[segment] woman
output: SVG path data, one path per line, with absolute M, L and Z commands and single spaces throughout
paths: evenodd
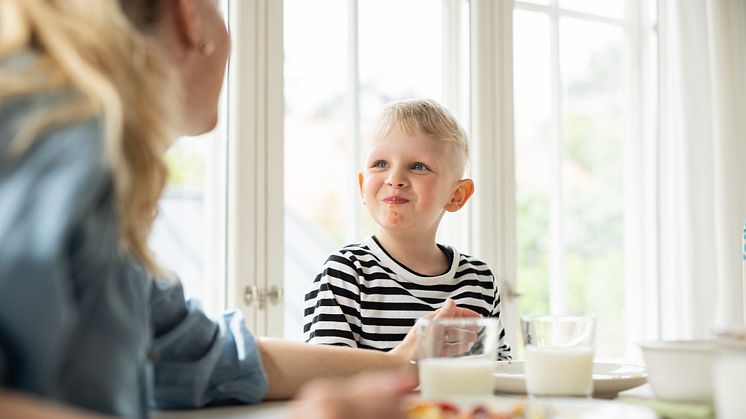
M 296 344 L 279 340 L 255 340 L 236 313 L 227 313 L 217 322 L 208 319 L 192 302 L 185 302 L 181 285 L 162 271 L 147 248 L 147 239 L 167 173 L 162 155 L 176 136 L 205 133 L 216 126 L 218 95 L 230 47 L 228 34 L 213 0 L 0 0 L 0 243 L 0 411 L 12 417 L 63 417 L 67 409 L 46 403 L 42 399 L 106 414 L 146 417 L 151 403 L 159 407 L 192 407 L 231 402 L 255 403 L 261 400 L 292 397 L 304 383 L 315 377 L 347 376 L 365 369 L 395 369 L 404 367 L 413 356 L 414 340 L 411 336 L 390 353 Z M 377 377 L 376 387 L 359 380 L 350 382 L 326 381 L 306 389 L 298 408 L 332 417 L 350 417 L 349 411 L 381 417 L 400 415 L 397 400 L 413 384 L 407 379 Z M 449 303 L 432 316 L 474 315 Z M 81 417 L 81 411 L 68 412 L 73 417 Z

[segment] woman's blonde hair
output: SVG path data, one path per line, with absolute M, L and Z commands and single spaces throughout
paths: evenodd
M 30 67 L 4 71 L 0 76 L 0 104 L 8 98 L 50 92 L 75 91 L 76 95 L 62 104 L 49 106 L 29 115 L 11 144 L 10 152 L 21 154 L 44 132 L 56 126 L 97 118 L 102 120 L 105 164 L 111 169 L 116 195 L 116 208 L 120 232 L 119 242 L 121 251 L 132 251 L 149 270 L 160 274 L 159 267 L 146 244 L 167 177 L 163 153 L 172 140 L 174 125 L 170 116 L 174 111 L 175 95 L 170 83 L 169 68 L 158 54 L 153 38 L 146 33 L 163 6 L 161 0 L 85 0 L 0 0 L 0 60 L 12 54 L 29 52 L 36 56 Z
M 467 135 L 454 116 L 444 107 L 432 99 L 409 99 L 387 103 L 373 128 L 372 138 L 382 138 L 397 130 L 408 135 L 413 135 L 421 133 L 438 140 L 447 141 L 450 150 L 456 158 L 457 165 L 456 170 L 460 177 L 463 173 L 468 159 L 469 151 Z

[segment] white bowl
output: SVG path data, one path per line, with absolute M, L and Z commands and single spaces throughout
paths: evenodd
M 648 378 L 657 399 L 680 402 L 712 403 L 712 363 L 715 346 L 714 341 L 694 340 L 681 340 L 679 341 L 654 341 L 640 344 L 648 371 Z

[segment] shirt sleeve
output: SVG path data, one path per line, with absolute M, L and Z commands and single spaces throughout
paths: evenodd
M 510 346 L 506 338 L 506 333 L 501 315 L 501 295 L 498 282 L 493 276 L 495 287 L 495 295 L 493 308 L 491 316 L 497 318 L 499 326 L 498 329 L 498 360 L 508 360 L 512 359 Z
M 338 252 L 329 257 L 325 263 L 323 271 L 316 277 L 308 292 L 305 296 L 304 321 L 304 337 L 307 343 L 345 346 L 354 348 L 358 347 L 361 331 L 360 302 L 360 290 L 358 280 L 358 274 L 353 261 Z
M 151 298 L 152 318 L 155 336 L 152 357 L 154 362 L 155 404 L 161 408 L 193 408 L 211 404 L 240 403 L 258 403 L 268 394 L 268 381 L 255 339 L 247 329 L 240 313 L 236 311 L 228 312 L 214 322 L 203 313 L 195 300 L 185 301 L 182 285 L 178 280 L 168 281 L 154 281 Z
M 78 313 L 73 298 L 68 249 L 71 235 L 86 211 L 101 194 L 108 179 L 101 156 L 99 122 L 94 119 L 53 129 L 42 135 L 22 154 L 12 154 L 7 151 L 9 142 L 22 119 L 19 115 L 27 111 L 26 106 L 4 108 L 0 121 L 0 244 L 0 350 L 0 385 L 15 387 L 43 395 L 55 397 L 65 353 L 59 349 L 69 346 Z

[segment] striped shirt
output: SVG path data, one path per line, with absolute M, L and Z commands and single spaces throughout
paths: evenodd
M 452 298 L 459 307 L 471 309 L 484 317 L 494 317 L 500 320 L 500 294 L 493 275 L 486 263 L 467 255 L 459 254 L 454 248 L 438 245 L 449 257 L 450 261 L 448 270 L 440 275 L 431 276 L 418 274 L 392 258 L 374 237 L 369 237 L 363 243 L 349 245 L 329 256 L 321 273 L 317 276 L 305 297 L 304 322 L 304 338 L 308 343 L 335 345 L 388 351 L 402 341 L 417 319 L 442 306 L 446 298 Z M 498 359 L 510 359 L 510 348 L 506 341 L 503 323 L 499 321 Z

